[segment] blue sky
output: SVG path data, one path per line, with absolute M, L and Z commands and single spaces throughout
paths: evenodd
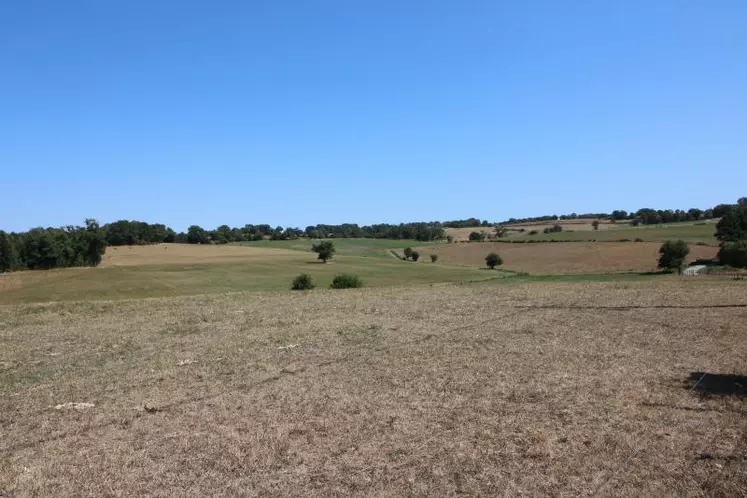
M 80 223 L 88 216 L 107 222 L 123 218 L 165 223 L 181 230 L 194 223 L 210 228 L 223 224 L 267 223 L 286 226 L 344 222 L 373 223 L 477 217 L 489 219 L 619 209 L 708 207 L 747 195 L 747 6 L 743 0 L 512 1 L 330 0 L 298 1 L 4 0 L 0 6 L 0 226 L 7 230 Z

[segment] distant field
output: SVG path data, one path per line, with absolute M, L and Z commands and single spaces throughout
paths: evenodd
M 330 240 L 334 243 L 337 255 L 390 258 L 389 249 L 403 249 L 407 247 L 421 246 L 429 248 L 444 245 L 446 241 L 440 242 L 427 243 L 411 240 L 374 239 L 370 238 L 339 238 Z M 299 251 L 310 252 L 312 245 L 318 243 L 319 239 L 299 239 L 295 240 L 261 241 L 235 243 L 238 245 L 259 248 L 267 248 L 286 249 Z
M 659 243 L 610 242 L 586 243 L 559 243 L 515 244 L 487 242 L 483 243 L 466 243 L 452 244 L 430 249 L 439 255 L 439 261 L 445 264 L 485 267 L 485 255 L 491 252 L 498 252 L 504 260 L 503 268 L 510 270 L 536 274 L 589 273 L 623 271 L 643 271 L 654 270 L 657 266 Z M 692 245 L 689 260 L 716 257 L 717 247 Z
M 0 306 L 0 496 L 451 496 L 739 497 L 747 490 L 747 352 L 745 283 L 699 277 L 653 281 L 446 285 L 295 293 L 243 293 L 144 300 Z M 135 266 L 88 270 L 115 279 Z M 426 273 L 429 266 L 395 261 L 397 273 L 413 268 Z M 239 265 L 214 265 L 220 278 L 230 278 Z
M 259 247 L 198 245 L 163 245 L 108 248 L 102 267 L 18 272 L 0 275 L 0 304 L 69 300 L 124 299 L 248 291 L 287 290 L 293 278 L 300 273 L 310 273 L 319 287 L 328 287 L 336 273 L 352 273 L 362 277 L 366 286 L 394 286 L 468 281 L 497 277 L 471 268 L 427 263 L 417 264 L 402 262 L 387 252 L 383 243 L 350 239 L 337 243 L 339 255 L 326 264 L 317 261 L 315 254 L 308 250 L 311 244 L 296 243 L 299 250 L 282 249 L 294 245 L 285 241 L 258 243 Z
M 711 221 L 700 224 L 692 222 L 655 225 L 644 225 L 633 227 L 626 223 L 615 224 L 607 223 L 600 224 L 599 230 L 594 231 L 590 223 L 584 224 L 566 222 L 559 222 L 564 228 L 563 232 L 547 234 L 543 233 L 544 228 L 554 225 L 545 223 L 534 225 L 506 225 L 512 228 L 524 228 L 525 232 L 510 231 L 505 240 L 533 240 L 586 241 L 592 239 L 599 241 L 618 241 L 622 239 L 634 240 L 636 238 L 651 242 L 661 242 L 668 239 L 682 239 L 691 243 L 700 242 L 717 245 L 715 237 L 716 223 Z M 457 240 L 468 240 L 469 234 L 473 231 L 484 231 L 489 234 L 495 233 L 492 227 L 464 228 L 446 230 Z M 536 229 L 539 233 L 532 235 L 527 234 Z

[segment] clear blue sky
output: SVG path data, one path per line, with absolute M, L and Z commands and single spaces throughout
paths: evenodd
M 747 195 L 747 4 L 744 0 L 506 1 L 359 0 L 173 1 L 143 0 L 3 0 L 0 7 L 0 227 L 10 230 L 78 223 L 91 216 L 105 222 L 123 218 L 165 223 L 181 230 L 194 223 L 210 228 L 223 224 L 267 223 L 302 227 L 314 223 L 357 222 L 361 224 L 477 217 L 495 220 L 511 217 L 620 209 L 707 207 Z

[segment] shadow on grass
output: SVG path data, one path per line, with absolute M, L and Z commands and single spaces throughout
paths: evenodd
M 742 398 L 747 398 L 747 376 L 709 373 L 705 372 L 692 372 L 685 381 L 685 388 L 696 392 L 705 397 L 720 396 L 736 396 Z

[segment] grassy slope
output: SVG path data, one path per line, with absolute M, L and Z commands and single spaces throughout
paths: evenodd
M 326 264 L 315 261 L 312 253 L 299 252 L 296 258 L 273 259 L 235 263 L 196 264 L 187 266 L 177 265 L 152 265 L 102 268 L 63 269 L 40 272 L 22 272 L 0 276 L 0 304 L 69 300 L 120 299 L 205 294 L 241 291 L 276 290 L 287 290 L 293 277 L 303 272 L 311 274 L 319 287 L 327 287 L 336 273 L 351 273 L 361 276 L 366 286 L 379 287 L 469 281 L 497 277 L 500 273 L 488 274 L 478 269 L 427 263 L 406 263 L 384 253 L 379 257 L 341 255 Z

